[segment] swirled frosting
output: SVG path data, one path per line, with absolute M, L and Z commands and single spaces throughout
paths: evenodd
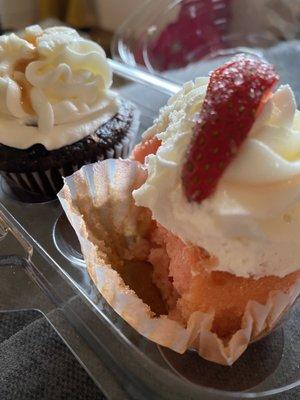
M 21 149 L 25 149 L 37 143 L 42 143 L 49 151 L 73 143 L 90 134 L 117 113 L 118 107 L 118 100 L 115 93 L 109 91 L 112 81 L 112 72 L 107 61 L 104 50 L 96 43 L 81 37 L 74 29 L 63 27 L 54 27 L 43 30 L 37 25 L 26 28 L 22 34 L 18 35 L 14 34 L 0 36 L 0 143 L 9 146 Z
M 296 107 L 293 93 L 289 86 L 281 86 L 273 95 L 256 121 L 238 154 L 222 176 L 213 195 L 206 199 L 201 204 L 188 202 L 183 191 L 181 180 L 181 173 L 187 150 L 193 135 L 195 122 L 205 96 L 207 80 L 200 78 L 194 83 L 190 82 L 184 85 L 183 89 L 169 100 L 168 105 L 162 109 L 159 118 L 145 135 L 156 135 L 163 141 L 156 154 L 148 156 L 147 161 L 148 177 L 144 185 L 133 193 L 136 203 L 151 209 L 154 219 L 187 242 L 203 247 L 218 258 L 217 270 L 226 271 L 242 277 L 260 277 L 268 275 L 284 276 L 300 269 L 300 114 Z

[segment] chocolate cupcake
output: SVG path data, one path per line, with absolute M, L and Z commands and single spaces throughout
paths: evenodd
M 103 50 L 98 44 L 79 36 L 75 30 L 63 27 L 55 27 L 43 30 L 38 26 L 30 26 L 21 35 L 11 34 L 0 37 L 0 172 L 14 192 L 20 194 L 29 194 L 44 199 L 54 198 L 63 184 L 63 177 L 71 174 L 83 165 L 109 158 L 126 158 L 131 150 L 138 127 L 139 113 L 133 104 L 121 98 L 111 91 L 112 73 Z

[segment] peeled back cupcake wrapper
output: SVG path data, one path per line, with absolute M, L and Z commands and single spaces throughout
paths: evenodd
M 241 328 L 225 344 L 212 330 L 214 312 L 205 313 L 198 311 L 191 314 L 186 327 L 164 315 L 157 316 L 150 308 L 124 281 L 126 266 L 115 266 L 113 254 L 116 250 L 128 258 L 128 254 L 135 252 L 135 243 L 140 245 L 151 220 L 151 216 L 148 210 L 135 205 L 131 192 L 144 182 L 145 172 L 137 162 L 126 160 L 106 160 L 106 161 L 86 166 L 65 180 L 65 184 L 58 196 L 67 216 L 78 236 L 89 273 L 99 291 L 114 310 L 128 323 L 146 338 L 180 353 L 184 353 L 188 349 L 194 349 L 205 359 L 224 365 L 232 365 L 246 349 L 250 343 L 266 335 L 274 328 L 296 300 L 300 293 L 300 279 L 287 292 L 277 291 L 270 293 L 267 303 L 263 305 L 255 301 L 249 301 L 244 314 Z

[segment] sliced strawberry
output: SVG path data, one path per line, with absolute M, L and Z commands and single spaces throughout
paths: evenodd
M 144 163 L 145 157 L 150 154 L 155 154 L 161 143 L 161 141 L 155 136 L 154 136 L 144 141 L 143 141 L 137 145 L 135 147 L 132 152 L 132 158 L 137 161 Z
M 247 136 L 258 114 L 270 95 L 272 88 L 278 81 L 278 76 L 271 65 L 256 59 L 244 57 L 238 57 L 223 65 L 212 72 L 201 111 L 195 127 L 195 133 L 187 154 L 187 158 L 182 170 L 182 181 L 186 196 L 189 201 L 199 202 L 211 195 L 214 191 L 218 182 L 224 171 L 236 154 Z

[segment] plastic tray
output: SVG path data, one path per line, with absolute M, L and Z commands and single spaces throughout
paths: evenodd
M 2 180 L 0 194 L 0 310 L 38 309 L 45 315 L 91 376 L 109 399 L 220 399 L 275 398 L 275 394 L 291 390 L 292 399 L 296 399 L 299 388 L 300 333 L 296 326 L 300 308 L 296 306 L 288 323 L 265 339 L 251 346 L 242 358 L 231 368 L 217 366 L 203 360 L 190 351 L 182 356 L 160 347 L 139 335 L 116 315 L 96 290 L 87 273 L 76 237 L 62 212 L 59 202 L 55 200 L 47 203 L 22 203 L 10 195 Z M 178 87 L 173 83 L 111 61 L 115 73 L 123 78 L 125 86 L 118 89 L 124 97 L 136 102 L 142 113 L 140 132 L 150 125 L 159 108 Z

